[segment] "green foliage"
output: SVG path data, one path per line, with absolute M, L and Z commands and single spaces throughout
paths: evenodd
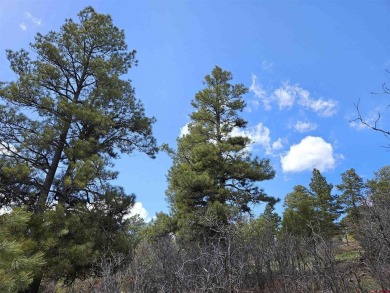
M 368 180 L 366 184 L 370 198 L 375 204 L 376 201 L 380 202 L 382 200 L 388 200 L 388 196 L 390 188 L 390 165 L 382 167 L 382 168 L 376 172 L 374 172 L 374 177 L 372 180 Z
M 55 199 L 68 205 L 80 200 L 92 202 L 96 194 L 103 194 L 107 186 L 107 181 L 116 178 L 117 173 L 109 169 L 113 165 L 111 159 L 118 157 L 119 152 L 128 154 L 136 150 L 144 152 L 153 158 L 157 150 L 155 140 L 151 134 L 151 126 L 155 119 L 145 117 L 143 105 L 136 98 L 130 81 L 120 78 L 136 63 L 134 51 L 128 51 L 123 31 L 114 26 L 110 16 L 96 13 L 93 8 L 89 7 L 79 13 L 79 24 L 69 18 L 57 33 L 52 31 L 45 35 L 38 34 L 31 46 L 35 54 L 33 60 L 27 51 L 7 51 L 7 56 L 13 70 L 17 77 L 16 81 L 0 83 L 0 96 L 3 102 L 0 106 L 0 143 L 5 151 L 1 158 L 0 179 L 5 185 L 1 204 L 11 204 L 27 205 L 32 209 L 44 210 L 45 204 Z
M 251 238 L 256 235 L 262 237 L 275 238 L 279 232 L 281 227 L 281 218 L 274 210 L 273 206 L 268 204 L 265 209 L 263 213 L 256 219 L 251 219 L 248 225 L 250 229 L 246 233 L 247 237 Z
M 138 232 L 144 224 L 135 218 L 125 219 L 123 216 L 127 211 L 129 207 L 128 198 L 122 198 L 123 202 L 118 204 L 120 197 L 115 198 L 116 203 L 109 203 L 113 198 L 109 199 L 107 197 L 88 207 L 80 204 L 75 207 L 73 212 L 67 211 L 61 204 L 56 206 L 55 210 L 45 212 L 43 221 L 38 221 L 43 224 L 40 231 L 44 236 L 41 242 L 41 247 L 46 259 L 48 270 L 45 277 L 54 278 L 62 278 L 66 284 L 73 282 L 75 278 L 83 279 L 92 275 L 99 274 L 94 265 L 97 261 L 112 254 L 119 254 L 128 255 L 138 242 Z
M 296 235 L 309 236 L 313 234 L 313 229 L 316 225 L 315 212 L 315 198 L 305 186 L 299 185 L 294 187 L 294 190 L 286 196 L 284 204 L 285 210 L 283 214 L 282 229 L 283 232 L 288 232 Z
M 110 16 L 96 13 L 92 7 L 87 7 L 78 14 L 79 22 L 67 19 L 59 31 L 51 31 L 44 35 L 38 33 L 30 46 L 34 54 L 30 55 L 26 50 L 15 51 L 7 50 L 7 57 L 16 76 L 16 81 L 0 82 L 0 146 L 2 150 L 0 157 L 0 180 L 3 186 L 0 199 L 0 206 L 24 206 L 34 213 L 29 223 L 30 234 L 25 236 L 36 242 L 46 259 L 45 274 L 53 278 L 64 278 L 70 281 L 78 277 L 85 277 L 91 270 L 92 262 L 105 253 L 129 250 L 128 222 L 122 219 L 134 202 L 134 196 L 125 194 L 122 189 L 111 185 L 110 181 L 117 177 L 117 172 L 112 170 L 113 162 L 122 153 L 129 154 L 135 151 L 143 152 L 153 158 L 157 151 L 156 142 L 152 134 L 152 125 L 156 119 L 146 117 L 142 103 L 137 99 L 130 81 L 122 78 L 135 63 L 135 51 L 128 51 L 123 30 L 115 27 Z M 38 270 L 29 291 L 37 293 L 42 275 Z
M 155 219 L 152 220 L 142 231 L 142 236 L 148 240 L 157 241 L 158 241 L 162 238 L 166 237 L 172 233 L 177 230 L 176 227 L 176 223 L 174 219 L 170 216 L 162 212 L 158 213 L 157 212 Z
M 340 215 L 340 207 L 338 203 L 337 198 L 331 194 L 333 185 L 327 182 L 325 177 L 321 174 L 319 170 L 314 169 L 310 184 L 309 183 L 311 193 L 315 198 L 315 217 L 317 224 L 318 233 L 325 236 L 331 236 L 337 233 L 337 226 L 335 222 Z
M 344 209 L 346 213 L 346 217 L 342 220 L 352 229 L 352 232 L 354 232 L 359 220 L 359 208 L 360 202 L 363 197 L 364 187 L 363 179 L 357 175 L 356 171 L 352 168 L 341 174 L 342 181 L 341 184 L 337 185 L 337 190 L 342 192 L 338 199 L 339 203 Z
M 0 216 L 0 292 L 16 292 L 25 289 L 32 281 L 35 274 L 41 270 L 44 264 L 44 261 L 42 253 L 36 253 L 36 244 L 32 239 L 28 237 L 28 223 L 30 220 L 32 214 L 22 209 L 15 208 L 10 214 L 4 214 Z
M 286 232 L 290 232 L 296 235 L 310 236 L 314 233 L 329 237 L 333 235 L 337 232 L 337 226 L 335 222 L 340 214 L 340 207 L 337 198 L 331 194 L 333 186 L 332 184 L 327 183 L 326 178 L 321 174 L 319 170 L 315 169 L 313 171 L 309 189 L 301 185 L 295 186 L 293 191 L 286 196 L 284 205 L 285 209 L 283 216 L 282 231 Z
M 251 143 L 247 137 L 233 135 L 233 130 L 244 128 L 248 122 L 238 116 L 245 106 L 242 96 L 249 90 L 241 84 L 231 84 L 232 74 L 215 66 L 211 75 L 207 75 L 204 82 L 205 88 L 196 94 L 192 104 L 194 111 L 191 115 L 191 121 L 188 126 L 189 133 L 182 137 L 178 138 L 178 148 L 168 175 L 169 185 L 167 195 L 178 226 L 183 231 L 202 232 L 213 234 L 218 225 L 227 223 L 234 218 L 237 213 L 250 212 L 250 205 L 262 202 L 269 202 L 274 203 L 275 199 L 266 195 L 267 194 L 255 184 L 260 181 L 272 179 L 275 174 L 267 159 L 252 158 L 245 148 Z

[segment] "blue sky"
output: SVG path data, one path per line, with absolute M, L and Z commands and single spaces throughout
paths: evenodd
M 381 84 L 390 80 L 390 56 L 389 52 L 390 4 L 386 1 L 166 1 L 60 1 L 46 0 L 34 1 L 0 0 L 0 81 L 12 80 L 16 76 L 10 71 L 4 50 L 27 48 L 37 32 L 43 33 L 58 29 L 66 18 L 77 19 L 77 13 L 90 4 L 100 13 L 109 13 L 118 27 L 124 29 L 129 49 L 136 49 L 139 66 L 129 72 L 138 97 L 143 101 L 148 115 L 157 117 L 154 133 L 159 143 L 167 143 L 176 148 L 176 139 L 189 121 L 188 116 L 192 111 L 190 103 L 196 92 L 202 89 L 202 79 L 217 65 L 233 73 L 234 82 L 245 84 L 250 90 L 245 97 L 248 106 L 242 114 L 249 122 L 245 133 L 255 142 L 251 147 L 255 155 L 269 158 L 277 173 L 275 180 L 260 184 L 268 194 L 282 199 L 297 184 L 309 185 L 312 167 L 320 169 L 330 183 L 339 184 L 340 174 L 352 167 L 365 179 L 371 178 L 374 171 L 389 163 L 390 153 L 385 147 L 390 141 L 383 136 L 350 121 L 358 116 L 354 104 L 360 99 L 362 114 L 369 120 L 375 119 L 378 110 L 384 114 L 379 124 L 390 129 L 390 113 L 386 116 L 386 107 L 390 102 L 390 97 L 382 94 L 372 96 L 371 92 L 382 92 Z M 166 175 L 171 163 L 170 157 L 162 153 L 154 161 L 141 154 L 125 155 L 115 163 L 120 175 L 117 184 L 122 185 L 126 191 L 137 195 L 137 209 L 151 217 L 158 211 L 169 211 L 165 199 Z M 282 202 L 276 206 L 279 212 L 283 210 Z M 254 208 L 257 214 L 262 206 Z

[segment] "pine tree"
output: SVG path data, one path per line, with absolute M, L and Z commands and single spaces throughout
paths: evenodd
M 265 235 L 270 238 L 275 238 L 277 235 L 280 229 L 281 224 L 281 220 L 280 216 L 276 213 L 274 208 L 271 204 L 267 204 L 264 211 L 259 217 L 256 221 L 263 231 Z
M 366 184 L 366 185 L 368 189 L 369 199 L 375 203 L 377 202 L 384 201 L 388 201 L 390 192 L 390 165 L 380 168 L 378 171 L 374 172 L 374 177 L 372 180 L 368 180 Z
M 134 90 L 130 81 L 123 78 L 130 68 L 136 64 L 135 51 L 128 51 L 123 31 L 114 26 L 110 16 L 96 13 L 93 8 L 87 7 L 78 14 L 79 22 L 68 19 L 58 32 L 51 31 L 45 35 L 37 34 L 35 40 L 31 45 L 32 55 L 26 50 L 14 51 L 8 50 L 7 55 L 11 68 L 17 76 L 16 81 L 0 83 L 0 97 L 3 101 L 0 105 L 0 180 L 3 186 L 0 199 L 0 206 L 27 206 L 34 214 L 31 228 L 36 241 L 42 241 L 44 237 L 42 225 L 45 212 L 58 202 L 64 207 L 67 214 L 77 213 L 78 206 L 96 206 L 117 203 L 123 206 L 114 216 L 121 222 L 123 211 L 131 207 L 134 201 L 134 196 L 125 194 L 122 189 L 110 185 L 110 180 L 117 178 L 117 172 L 113 171 L 113 159 L 118 158 L 120 153 L 129 154 L 135 151 L 143 152 L 153 158 L 157 150 L 156 143 L 151 131 L 154 118 L 146 118 L 142 103 L 135 98 Z M 33 293 L 38 291 L 41 276 L 37 276 L 28 290 Z M 106 196 L 114 196 L 115 200 L 105 201 Z M 105 208 L 114 211 L 111 207 Z
M 327 182 L 325 177 L 321 174 L 319 170 L 314 169 L 312 175 L 311 181 L 309 185 L 311 194 L 315 199 L 315 208 L 318 231 L 321 235 L 328 236 L 334 235 L 337 231 L 337 226 L 335 222 L 340 214 L 340 208 L 337 201 L 337 198 L 331 194 L 333 187 L 333 185 Z
M 317 225 L 315 209 L 315 203 L 316 199 L 310 192 L 307 188 L 301 185 L 298 185 L 294 187 L 292 192 L 288 194 L 285 198 L 284 205 L 285 209 L 283 214 L 282 227 L 283 232 L 291 233 L 296 235 L 309 236 L 314 232 L 318 232 L 317 229 Z
M 192 103 L 194 110 L 190 117 L 191 121 L 188 126 L 189 133 L 178 139 L 178 148 L 168 175 L 169 185 L 167 193 L 174 217 L 178 220 L 178 228 L 193 232 L 199 230 L 206 235 L 213 234 L 216 225 L 226 224 L 234 218 L 233 214 L 242 213 L 247 213 L 251 211 L 250 205 L 262 202 L 275 202 L 274 198 L 267 196 L 263 190 L 257 186 L 257 182 L 274 178 L 274 172 L 267 159 L 252 158 L 246 149 L 250 143 L 249 138 L 241 136 L 233 136 L 233 130 L 244 128 L 247 122 L 238 115 L 246 105 L 242 97 L 248 90 L 241 84 L 231 84 L 232 74 L 216 66 L 210 75 L 205 76 L 205 88 L 197 93 Z
M 363 179 L 359 176 L 353 168 L 348 170 L 341 174 L 342 181 L 341 184 L 337 185 L 337 190 L 342 192 L 338 199 L 341 205 L 345 209 L 346 213 L 346 218 L 347 222 L 351 222 L 354 227 L 358 223 L 359 217 L 359 207 L 360 201 L 363 197 L 364 187 Z

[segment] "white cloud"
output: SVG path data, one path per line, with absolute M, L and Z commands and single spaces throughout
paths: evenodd
M 179 137 L 182 137 L 188 134 L 189 134 L 189 127 L 188 129 L 189 123 L 188 123 L 186 124 L 182 127 L 180 128 L 180 132 Z
M 298 98 L 302 99 L 306 99 L 310 96 L 308 91 L 303 89 L 296 84 L 295 85 L 291 85 L 287 82 L 283 82 L 281 87 L 280 87 L 274 91 L 274 100 L 278 103 L 279 109 L 283 109 L 285 108 L 290 109 L 294 106 L 295 102 Z
M 283 148 L 283 145 L 282 140 L 283 139 L 279 138 L 277 140 L 273 142 L 271 148 L 272 146 L 272 150 L 279 150 Z
M 146 210 L 143 206 L 141 202 L 136 202 L 128 214 L 124 216 L 125 219 L 138 215 L 140 218 L 144 219 L 145 222 L 149 222 L 151 220 Z
M 257 98 L 261 100 L 266 110 L 270 110 L 272 109 L 271 104 L 271 100 L 267 95 L 266 91 L 263 89 L 261 87 L 257 82 L 256 79 L 257 79 L 256 75 L 252 74 L 252 83 L 249 89 L 249 90 L 253 92 Z
M 293 106 L 295 98 L 294 95 L 292 95 L 287 91 L 284 89 L 277 89 L 274 93 L 278 101 L 278 104 L 280 109 L 286 108 L 290 108 Z
M 297 131 L 301 133 L 312 131 L 316 129 L 317 127 L 318 126 L 314 123 L 313 123 L 306 121 L 298 121 L 294 124 L 293 128 Z
M 272 95 L 268 95 L 266 91 L 257 83 L 257 79 L 256 75 L 252 75 L 252 83 L 250 87 L 250 91 L 252 91 L 259 100 L 261 100 L 266 110 L 272 110 L 272 103 L 277 103 L 280 109 L 291 109 L 293 106 L 298 105 L 310 109 L 316 113 L 321 116 L 328 117 L 334 115 L 337 111 L 337 101 L 330 99 L 326 100 L 322 98 L 316 99 L 311 98 L 309 91 L 301 87 L 297 84 L 292 85 L 287 82 L 283 82 L 281 86 L 273 91 Z
M 284 82 L 281 87 L 275 90 L 274 93 L 275 99 L 279 105 L 279 109 L 285 109 L 283 108 L 291 109 L 296 102 L 301 106 L 308 108 L 315 112 L 321 116 L 327 117 L 331 116 L 335 114 L 337 110 L 337 102 L 331 99 L 325 100 L 321 98 L 317 99 L 312 99 L 310 96 L 310 92 L 304 89 L 297 84 L 291 86 L 288 82 Z
M 333 100 L 329 99 L 330 100 L 322 100 L 320 97 L 320 99 L 312 101 L 311 106 L 310 106 L 315 112 L 319 113 L 319 115 L 326 117 L 327 117 L 331 116 L 335 114 L 337 110 L 337 102 Z
M 260 123 L 254 127 L 250 128 L 246 130 L 242 130 L 237 128 L 233 129 L 231 136 L 243 136 L 248 137 L 251 141 L 252 145 L 260 145 L 264 147 L 266 151 L 266 154 L 271 154 L 275 151 L 283 148 L 282 140 L 283 139 L 279 138 L 275 141 L 271 143 L 271 139 L 270 132 L 269 128 L 265 126 L 261 123 Z M 248 148 L 249 152 L 253 146 L 249 146 Z
M 334 115 L 337 111 L 337 102 L 331 99 L 325 100 L 321 98 L 317 99 L 318 100 L 312 99 L 311 99 L 309 94 L 306 96 L 301 96 L 299 103 L 302 106 L 309 108 L 321 116 L 328 117 Z
M 25 23 L 20 23 L 19 25 L 20 29 L 24 31 L 27 30 L 27 25 L 26 27 Z
M 265 147 L 269 147 L 271 139 L 270 136 L 270 132 L 269 128 L 265 126 L 261 123 L 259 123 L 259 124 L 252 128 L 243 131 L 243 135 L 249 137 L 251 140 L 253 144 L 259 144 Z
M 28 19 L 29 19 L 35 24 L 39 26 L 43 24 L 42 23 L 41 19 L 39 19 L 33 16 L 30 12 L 27 12 L 25 13 Z
M 292 145 L 286 155 L 281 156 L 281 161 L 283 172 L 300 172 L 308 170 L 315 168 L 321 171 L 328 170 L 334 168 L 336 163 L 335 156 L 332 145 L 326 142 L 323 138 L 319 137 L 307 136 L 299 143 L 295 145 Z
M 295 99 L 297 95 L 297 88 L 294 86 L 289 85 L 288 82 L 286 82 L 281 85 L 283 86 L 279 88 L 274 91 L 274 97 L 277 103 L 278 103 L 279 109 L 287 108 L 289 109 L 294 105 Z

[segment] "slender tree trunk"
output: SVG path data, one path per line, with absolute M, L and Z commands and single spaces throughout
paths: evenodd
M 48 197 L 50 192 L 50 189 L 53 183 L 55 175 L 57 171 L 61 157 L 65 147 L 66 139 L 72 123 L 73 115 L 65 121 L 65 125 L 60 135 L 53 157 L 50 167 L 46 176 L 40 196 L 38 204 L 38 208 L 39 212 L 43 212 Z M 83 86 L 79 85 L 73 99 L 72 104 L 76 104 L 78 101 Z M 83 80 L 85 76 L 85 70 L 82 75 Z
M 64 149 L 67 135 L 71 125 L 71 121 L 67 122 L 66 122 L 65 128 L 63 130 L 59 138 L 51 164 L 43 185 L 43 187 L 40 195 L 38 207 L 40 211 L 44 211 L 43 210 L 50 192 L 50 189 L 53 183 L 54 178 Z

